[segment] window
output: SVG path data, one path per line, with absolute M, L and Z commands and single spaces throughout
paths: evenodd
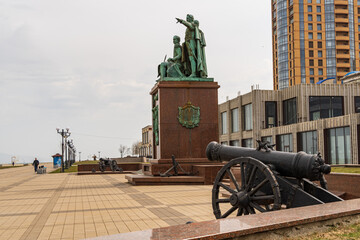
M 239 140 L 231 140 L 230 142 L 230 146 L 240 146 L 240 144 Z
M 253 147 L 253 143 L 252 139 L 243 139 L 242 142 L 242 146 L 245 147 L 252 148 Z
M 264 136 L 266 137 L 261 137 L 261 141 L 264 142 L 268 142 L 269 144 L 273 144 L 272 137 L 273 136 Z
M 308 23 L 308 30 L 313 30 L 313 24 L 312 23 Z
M 317 39 L 322 39 L 322 33 L 317 33 Z
M 310 13 L 308 16 L 308 21 L 312 21 L 312 15 Z
M 306 2 L 311 3 L 312 3 L 312 0 L 309 0 Z
M 322 57 L 322 51 L 320 49 L 318 52 L 318 57 Z
M 310 77 L 310 83 L 313 84 L 314 84 L 314 77 Z
M 283 101 L 283 124 L 285 125 L 292 124 L 297 122 L 297 113 L 296 102 L 296 98 L 291 98 L 293 99 L 290 99 Z
M 223 134 L 227 134 L 227 112 L 223 112 L 222 114 L 221 112 L 221 124 L 222 128 L 221 133 Z
M 309 61 L 309 66 L 314 66 L 314 61 L 315 60 L 311 59 Z
M 309 57 L 314 57 L 314 51 L 313 50 L 309 50 Z
M 313 42 L 311 41 L 309 41 L 309 48 L 313 48 Z
M 323 70 L 324 69 L 320 68 L 318 70 L 318 75 L 323 75 Z
M 310 75 L 314 75 L 314 68 L 311 68 L 309 69 Z
M 312 5 L 308 6 L 308 12 L 312 12 L 312 6 L 310 6 Z
M 321 15 L 317 15 L 317 21 L 320 22 L 321 22 Z
M 293 150 L 292 138 L 292 134 L 286 134 L 282 135 L 278 135 L 277 137 L 276 144 L 276 150 L 279 151 L 292 152 Z
M 309 102 L 310 120 L 316 120 L 326 118 L 334 117 L 343 115 L 343 97 L 319 96 L 310 96 L 309 98 Z
M 265 102 L 265 128 L 268 128 L 275 127 L 277 122 L 277 102 L 273 101 L 269 101 Z
M 252 119 L 252 104 L 248 104 L 244 106 L 243 107 L 243 130 L 252 130 L 253 126 Z
M 360 97 L 359 96 L 355 96 L 354 98 L 355 104 L 355 113 L 360 113 Z
M 321 13 L 321 6 L 317 6 L 316 9 L 318 13 Z
M 323 66 L 323 60 L 319 59 L 318 62 L 318 66 Z
M 317 43 L 318 48 L 322 48 L 322 42 L 320 41 L 318 42 Z
M 239 113 L 238 108 L 234 108 L 236 109 L 231 109 L 231 131 L 232 133 L 240 131 L 239 130 Z
M 318 31 L 322 30 L 322 25 L 321 24 L 317 24 L 317 30 L 320 30 Z
M 325 133 L 325 146 L 327 146 L 327 156 L 325 156 L 325 159 L 327 159 L 329 164 L 350 164 L 351 162 L 351 148 L 350 131 L 350 127 L 341 127 L 339 128 L 335 128 L 326 130 Z
M 303 151 L 309 154 L 316 154 L 318 151 L 318 146 L 317 148 L 318 143 L 317 136 L 317 131 L 311 131 L 307 132 L 302 132 L 298 133 L 298 142 L 297 140 L 298 146 L 298 151 Z
M 228 145 L 228 142 L 227 141 L 223 141 L 222 140 L 221 145 Z
M 313 33 L 308 33 L 308 39 L 313 39 Z
M 318 4 L 321 4 L 321 0 L 316 0 L 317 5 Z

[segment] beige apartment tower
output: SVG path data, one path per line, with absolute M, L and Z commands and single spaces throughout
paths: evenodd
M 274 90 L 278 90 L 303 83 L 316 83 L 322 80 L 329 79 L 329 81 L 339 84 L 341 83 L 340 78 L 344 77 L 347 73 L 360 70 L 359 52 L 360 0 L 272 0 L 272 25 L 273 59 L 273 86 Z

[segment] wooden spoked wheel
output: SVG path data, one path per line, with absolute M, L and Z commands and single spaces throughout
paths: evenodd
M 218 173 L 213 186 L 212 195 L 212 203 L 214 215 L 218 219 L 227 217 L 231 215 L 238 216 L 251 214 L 255 214 L 257 212 L 263 212 L 275 210 L 279 210 L 281 207 L 281 199 L 279 186 L 273 173 L 268 166 L 260 161 L 250 157 L 241 157 L 232 160 L 223 167 Z

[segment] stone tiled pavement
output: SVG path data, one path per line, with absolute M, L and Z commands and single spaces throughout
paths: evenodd
M 79 239 L 155 228 L 183 224 L 189 221 L 197 222 L 214 219 L 211 204 L 211 186 L 132 186 L 128 184 L 123 174 L 99 175 L 53 174 L 38 175 L 34 173 L 32 165 L 24 167 L 0 170 L 0 239 Z M 49 171 L 51 166 L 47 164 Z

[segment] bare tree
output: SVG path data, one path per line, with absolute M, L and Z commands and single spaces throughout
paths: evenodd
M 140 148 L 141 142 L 139 141 L 137 141 L 133 143 L 132 146 L 132 155 L 139 155 L 140 153 Z
M 126 154 L 128 153 L 129 149 L 127 146 L 120 144 L 119 150 L 120 154 L 120 156 L 122 159 L 125 155 Z

